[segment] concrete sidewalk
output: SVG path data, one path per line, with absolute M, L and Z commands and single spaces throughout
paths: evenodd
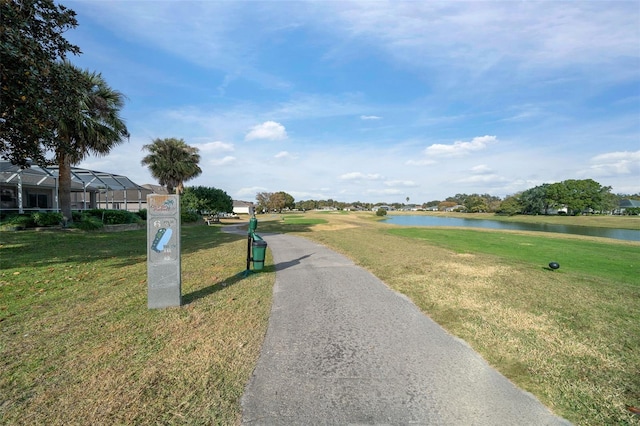
M 263 236 L 271 249 L 277 272 L 272 310 L 267 334 L 257 366 L 242 398 L 243 425 L 363 425 L 561 425 L 570 423 L 553 415 L 530 394 L 520 390 L 490 366 L 464 342 L 450 335 L 426 316 L 407 298 L 389 289 L 378 279 L 343 256 L 303 238 L 284 235 Z

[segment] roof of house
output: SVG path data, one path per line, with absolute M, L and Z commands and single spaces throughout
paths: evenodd
M 71 170 L 72 185 L 92 189 L 122 190 L 129 189 L 141 189 L 142 187 L 138 185 L 125 176 L 109 173 L 96 171 L 74 167 Z M 23 169 L 16 165 L 11 164 L 9 161 L 0 161 L 0 182 L 11 182 L 19 175 L 23 180 L 28 179 L 33 180 L 35 185 L 54 186 L 59 174 L 58 166 L 39 166 L 35 164 L 31 164 L 29 168 Z
M 168 194 L 166 187 L 160 185 L 152 184 L 143 184 L 142 187 L 151 191 L 155 194 Z
M 620 201 L 619 207 L 628 208 L 640 208 L 640 200 L 628 199 L 624 199 Z

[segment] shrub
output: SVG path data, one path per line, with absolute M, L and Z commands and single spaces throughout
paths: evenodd
M 92 230 L 96 230 L 103 229 L 104 225 L 101 220 L 92 215 L 86 214 L 82 214 L 79 221 L 74 222 L 74 227 L 87 231 Z
M 37 212 L 32 214 L 32 218 L 34 223 L 38 226 L 46 227 L 47 226 L 54 226 L 59 225 L 63 222 L 64 218 L 62 213 L 56 212 Z
M 104 224 L 124 224 L 135 223 L 139 221 L 140 219 L 138 215 L 134 213 L 123 210 L 104 210 Z
M 86 210 L 80 213 L 84 216 L 87 215 L 98 219 L 101 221 L 103 221 L 104 210 L 102 209 L 89 209 L 91 210 Z
M 26 228 L 36 226 L 31 215 L 12 215 L 14 216 L 9 216 L 3 221 L 3 225 L 11 227 Z
M 142 209 L 138 211 L 137 214 L 142 220 L 146 220 L 147 218 L 147 209 Z
M 123 210 L 92 209 L 91 210 L 87 210 L 82 214 L 85 214 L 95 218 L 101 221 L 102 223 L 110 225 L 117 224 L 122 224 L 137 223 L 141 221 L 140 217 L 138 214 Z
M 181 222 L 184 223 L 191 223 L 196 222 L 200 219 L 200 215 L 196 212 L 194 211 L 181 211 Z
M 387 215 L 387 211 L 384 209 L 378 209 L 376 212 L 376 216 L 385 216 Z

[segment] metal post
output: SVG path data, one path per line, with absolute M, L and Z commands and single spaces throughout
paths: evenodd
M 54 196 L 55 204 L 55 210 L 56 212 L 60 212 L 59 199 L 59 170 L 58 173 L 58 178 L 55 178 L 54 176 L 55 188 L 55 192 Z
M 247 274 L 250 272 L 251 252 L 251 248 L 253 239 L 251 234 L 249 234 L 248 237 L 247 250 L 246 269 L 245 274 Z
M 24 213 L 23 202 L 23 192 L 22 183 L 22 171 L 19 171 L 18 174 L 17 189 L 19 214 L 23 214 Z
M 248 229 L 247 258 L 246 269 L 244 273 L 245 278 L 251 272 L 250 267 L 250 263 L 252 259 L 251 253 L 252 249 L 252 245 L 254 237 L 254 233 L 257 228 L 257 224 L 258 222 L 256 216 L 252 215 L 249 221 Z

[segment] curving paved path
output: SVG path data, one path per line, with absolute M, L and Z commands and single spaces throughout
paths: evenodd
M 520 390 L 490 366 L 465 343 L 449 334 L 426 316 L 407 298 L 391 290 L 378 279 L 343 256 L 303 238 L 284 235 L 265 235 L 265 239 L 271 249 L 276 269 L 273 305 L 267 333 L 258 363 L 242 398 L 243 424 L 252 425 L 565 425 L 570 423 L 553 415 L 530 394 Z

